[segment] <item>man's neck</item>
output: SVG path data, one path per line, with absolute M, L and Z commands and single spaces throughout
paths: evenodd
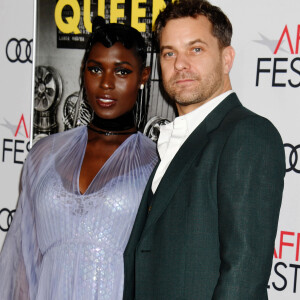
M 189 113 L 193 111 L 201 106 L 202 106 L 208 102 L 225 93 L 231 90 L 231 86 L 230 88 L 221 93 L 218 94 L 206 100 L 199 103 L 197 103 L 185 106 L 183 105 L 176 104 L 176 105 L 178 112 L 179 116 L 181 116 Z
M 229 77 L 227 77 L 224 82 L 223 85 L 220 90 L 219 90 L 210 97 L 205 100 L 198 103 L 196 103 L 188 105 L 181 105 L 176 103 L 176 105 L 179 116 L 181 116 L 191 112 L 201 106 L 222 94 L 232 89 L 231 83 Z

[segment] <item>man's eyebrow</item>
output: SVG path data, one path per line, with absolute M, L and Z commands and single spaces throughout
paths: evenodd
M 190 46 L 191 46 L 197 43 L 201 43 L 202 44 L 207 45 L 207 43 L 201 39 L 196 39 L 191 41 L 190 41 L 185 45 Z M 160 53 L 161 52 L 166 49 L 173 50 L 174 48 L 173 46 L 169 45 L 164 45 L 166 46 L 162 46 L 160 49 Z
M 160 53 L 161 52 L 166 49 L 168 49 L 172 50 L 174 48 L 172 46 L 166 45 L 164 47 L 163 45 L 160 49 Z
M 196 43 L 199 43 L 207 45 L 207 43 L 201 39 L 198 39 L 191 41 L 186 44 L 189 46 L 190 46 Z

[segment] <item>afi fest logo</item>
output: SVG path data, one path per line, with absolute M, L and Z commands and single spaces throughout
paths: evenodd
M 300 87 L 300 57 L 293 55 L 299 55 L 300 29 L 300 25 L 295 28 L 290 28 L 286 24 L 280 35 L 278 40 L 271 40 L 260 34 L 262 39 L 256 42 L 267 46 L 272 52 L 274 56 L 272 57 L 268 57 L 258 58 L 257 63 L 256 82 L 256 86 L 261 86 L 266 81 L 270 83 L 272 87 L 288 87 L 296 88 Z M 288 57 L 278 57 L 279 52 L 287 54 Z M 292 35 L 295 30 L 296 36 Z
M 129 1 L 121 0 L 98 0 L 97 7 L 97 15 L 104 17 L 109 6 L 108 12 L 110 17 L 110 22 L 117 23 L 118 19 L 123 19 L 130 20 L 130 25 L 141 32 L 146 32 L 146 21 L 140 23 L 140 18 L 147 18 L 147 25 L 148 23 L 148 12 L 145 6 L 150 5 L 145 0 L 133 0 Z M 87 0 L 83 1 L 83 8 L 81 8 L 78 0 L 58 0 L 55 9 L 55 21 L 58 28 L 61 32 L 67 34 L 71 33 L 78 34 L 82 33 L 80 22 L 83 9 L 83 26 L 88 32 L 92 32 L 91 13 L 91 0 Z M 166 4 L 164 0 L 152 0 L 150 6 L 151 5 L 152 24 L 153 24 L 158 15 L 160 10 L 164 8 Z M 63 18 L 63 11 L 66 6 L 70 6 L 73 12 L 72 16 Z M 130 10 L 127 9 L 128 6 Z
M 12 124 L 5 120 L 5 123 L 0 124 L 1 126 L 6 128 L 10 130 L 13 136 L 14 137 L 4 138 L 2 140 L 2 150 L 1 148 L 2 156 L 2 163 L 24 164 L 23 163 L 30 148 L 29 135 L 28 127 L 25 121 L 24 115 L 22 114 L 18 122 L 17 126 Z
M 268 288 L 276 290 L 277 292 L 288 291 L 294 294 L 299 293 L 299 289 L 298 282 L 299 281 L 298 271 L 300 268 L 300 233 L 292 231 L 281 231 L 277 233 L 279 242 L 276 246 L 274 250 L 274 257 L 272 275 L 270 279 Z M 287 263 L 286 260 L 292 260 L 293 263 Z

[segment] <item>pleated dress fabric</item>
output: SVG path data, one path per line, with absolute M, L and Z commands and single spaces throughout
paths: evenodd
M 122 299 L 123 291 L 123 253 L 129 238 L 140 201 L 147 181 L 157 161 L 157 156 L 154 143 L 140 133 L 134 134 L 125 140 L 107 161 L 97 174 L 84 194 L 79 192 L 79 176 L 88 138 L 87 127 L 81 127 L 64 132 L 52 135 L 39 141 L 31 150 L 24 165 L 22 177 L 22 187 L 17 209 L 10 229 L 7 235 L 0 257 L 0 296 L 2 300 L 45 299 L 67 300 L 108 299 L 113 300 Z

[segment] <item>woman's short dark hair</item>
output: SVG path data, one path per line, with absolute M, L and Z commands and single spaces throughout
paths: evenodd
M 227 17 L 220 8 L 211 4 L 205 0 L 177 0 L 173 3 L 169 3 L 163 11 L 161 11 L 156 20 L 155 25 L 155 32 L 157 41 L 159 45 L 161 34 L 162 29 L 166 26 L 167 22 L 171 20 L 180 18 L 189 17 L 197 18 L 197 16 L 202 15 L 206 17 L 211 22 L 212 26 L 212 35 L 218 39 L 219 45 L 221 48 L 229 46 L 231 43 L 232 31 L 232 27 L 231 23 Z
M 132 27 L 123 24 L 115 23 L 110 23 L 106 24 L 104 18 L 98 16 L 93 19 L 92 28 L 92 32 L 87 42 L 86 46 L 85 53 L 82 60 L 80 76 L 80 84 L 83 89 L 84 79 L 83 81 L 84 72 L 87 60 L 91 51 L 93 47 L 96 43 L 100 43 L 109 49 L 111 47 L 117 42 L 121 43 L 126 49 L 132 49 L 137 57 L 140 61 L 141 71 L 146 66 L 147 52 L 147 48 L 144 40 L 142 36 L 139 31 Z

